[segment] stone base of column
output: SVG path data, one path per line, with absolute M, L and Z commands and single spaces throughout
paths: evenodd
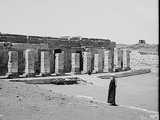
M 63 75 L 64 73 L 64 69 L 57 69 L 59 70 L 55 71 L 55 74 L 58 75 Z
M 41 73 L 37 76 L 47 77 L 45 76 L 50 76 L 52 74 L 48 73 Z
M 114 72 L 118 72 L 122 71 L 122 68 L 114 68 Z
M 8 78 L 15 78 L 19 77 L 19 74 L 17 73 L 6 73 L 5 77 L 6 76 Z
M 20 77 L 35 77 L 35 74 L 33 73 L 25 73 Z
M 81 74 L 86 74 L 88 72 L 85 71 L 81 71 Z
M 80 70 L 78 69 L 80 68 L 74 68 L 74 71 L 71 71 L 71 74 L 81 74 Z
M 98 73 L 98 71 L 97 70 L 93 70 L 92 73 Z
M 131 68 L 130 67 L 126 67 L 121 70 L 126 71 L 131 70 Z
M 81 71 L 81 74 L 90 74 L 94 73 L 90 70 L 91 71 Z
M 105 73 L 108 73 L 110 71 L 107 69 L 103 69 L 104 74 Z

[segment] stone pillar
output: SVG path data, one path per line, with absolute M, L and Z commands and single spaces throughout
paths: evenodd
M 119 68 L 118 63 L 118 49 L 116 48 L 114 48 L 114 71 Z
M 51 74 L 55 72 L 55 63 L 54 50 L 50 50 L 50 72 Z
M 18 77 L 18 52 L 16 51 L 9 51 L 8 54 L 9 59 L 8 60 L 8 71 L 7 76 L 10 77 Z
M 123 49 L 123 70 L 127 70 L 130 69 L 130 51 L 126 49 Z
M 83 69 L 82 73 L 89 73 L 87 72 L 91 71 L 91 53 L 89 52 L 83 52 Z
M 56 53 L 55 56 L 55 73 L 58 74 L 62 74 L 64 71 L 64 52 L 60 53 Z
M 50 55 L 48 51 L 41 51 L 41 64 L 39 65 L 41 65 L 40 69 L 41 67 L 40 73 L 42 76 L 47 75 L 51 74 L 50 73 Z
M 35 51 L 31 49 L 27 49 L 26 51 L 25 49 L 25 71 L 24 76 L 26 77 L 30 77 L 35 75 L 35 71 L 34 67 L 35 63 Z
M 119 50 L 118 59 L 118 64 L 120 69 L 122 70 L 123 68 L 123 50 L 121 49 Z
M 71 58 L 71 68 L 72 66 L 71 72 L 75 74 L 78 73 L 80 73 L 80 53 L 72 53 Z
M 102 55 L 100 54 L 94 54 L 94 68 L 93 73 L 102 72 L 103 72 L 103 62 L 102 64 L 103 60 Z
M 118 70 L 118 71 L 122 69 L 123 63 L 123 51 L 122 50 L 118 48 L 114 48 L 114 71 Z
M 130 66 L 130 55 L 131 51 L 127 50 L 127 69 L 131 69 Z
M 111 72 L 112 70 L 112 55 L 110 54 L 112 54 L 110 50 L 105 50 L 104 53 L 104 67 L 103 72 Z

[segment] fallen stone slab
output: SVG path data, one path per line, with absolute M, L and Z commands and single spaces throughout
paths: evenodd
M 136 70 L 132 70 L 118 73 L 114 73 L 107 75 L 102 76 L 98 76 L 99 78 L 104 79 L 109 79 L 111 76 L 115 76 L 116 78 L 125 77 L 136 75 L 144 74 L 152 72 L 151 71 L 151 69 L 138 69 Z

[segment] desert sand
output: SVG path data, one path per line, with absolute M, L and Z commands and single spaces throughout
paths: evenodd
M 158 114 L 154 113 L 149 113 L 145 111 L 134 109 L 129 108 L 122 106 L 109 106 L 108 104 L 97 102 L 93 100 L 89 99 L 85 99 L 81 97 L 78 98 L 73 96 L 68 96 L 56 93 L 54 90 L 46 90 L 42 89 L 36 85 L 27 84 L 21 83 L 17 83 L 15 82 L 13 83 L 2 80 L 0 82 L 0 120 L 90 120 L 88 119 L 97 120 L 107 120 L 105 119 L 112 120 L 158 120 Z

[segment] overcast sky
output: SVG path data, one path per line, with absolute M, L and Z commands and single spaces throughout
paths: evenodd
M 130 44 L 137 43 L 139 39 L 144 39 L 148 43 L 158 43 L 158 0 L 0 0 L 0 32 L 5 33 L 12 33 L 30 35 L 36 35 L 57 37 L 62 36 L 77 36 L 97 38 L 105 38 L 110 39 L 118 43 L 123 43 Z

